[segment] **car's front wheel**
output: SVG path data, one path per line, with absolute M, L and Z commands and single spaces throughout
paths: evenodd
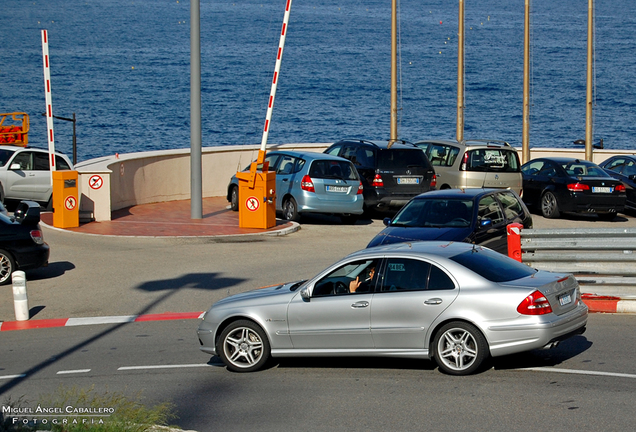
M 4 250 L 0 249 L 0 285 L 8 284 L 11 280 L 12 273 L 16 270 L 15 262 L 11 254 Z
M 293 221 L 297 222 L 300 218 L 298 211 L 297 203 L 293 197 L 289 197 L 285 199 L 282 208 L 282 213 L 285 220 Z
M 546 191 L 543 195 L 541 199 L 541 209 L 542 215 L 546 218 L 557 218 L 561 215 L 558 207 L 558 203 L 555 195 L 551 191 Z
M 237 372 L 250 372 L 255 371 L 263 367 L 268 360 L 270 355 L 270 348 L 269 343 L 264 331 L 257 325 L 251 321 L 241 320 L 233 323 L 226 327 L 221 334 L 217 348 L 217 352 L 229 370 Z
M 436 362 L 441 370 L 447 374 L 456 375 L 467 375 L 475 372 L 479 369 L 483 362 L 489 355 L 487 341 L 480 331 L 474 326 L 468 323 L 462 322 L 452 322 L 441 327 L 434 338 L 433 347 L 433 354 Z

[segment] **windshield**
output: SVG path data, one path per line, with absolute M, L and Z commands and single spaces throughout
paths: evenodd
M 4 166 L 14 153 L 15 152 L 7 150 L 1 149 L 0 150 L 0 166 Z
M 505 282 L 519 279 L 533 275 L 537 271 L 525 265 L 505 256 L 497 252 L 487 249 L 479 247 L 475 247 L 469 251 L 463 253 L 450 258 L 452 260 L 460 264 L 483 277 L 493 282 Z
M 471 225 L 473 209 L 473 204 L 472 200 L 460 199 L 432 199 L 415 199 L 408 203 L 395 217 L 391 222 L 391 226 L 416 227 L 468 227 Z
M 610 177 L 604 170 L 591 162 L 575 160 L 575 161 L 562 164 L 562 166 L 569 175 L 579 177 Z
M 464 154 L 464 158 L 462 164 L 461 169 L 467 171 L 490 172 L 520 172 L 520 166 L 517 154 L 515 150 L 493 148 L 486 148 L 468 151 Z
M 353 165 L 349 161 L 327 160 L 316 160 L 312 162 L 309 174 L 311 178 L 331 179 L 354 180 L 358 180 L 357 172 Z

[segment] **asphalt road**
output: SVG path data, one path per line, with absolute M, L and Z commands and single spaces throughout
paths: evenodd
M 555 349 L 495 359 L 491 369 L 475 376 L 453 377 L 441 374 L 430 361 L 387 359 L 302 359 L 284 360 L 261 372 L 249 374 L 228 373 L 216 357 L 211 358 L 198 350 L 195 334 L 196 320 L 46 329 L 0 334 L 2 357 L 0 364 L 0 403 L 23 396 L 29 406 L 35 406 L 40 395 L 54 393 L 61 385 L 134 395 L 141 390 L 146 404 L 170 401 L 176 405 L 179 418 L 175 423 L 184 428 L 200 431 L 293 430 L 379 431 L 384 430 L 556 430 L 631 430 L 636 419 L 636 412 L 633 408 L 633 389 L 636 382 L 636 368 L 631 347 L 636 343 L 636 315 L 597 315 L 591 315 L 588 333 L 565 342 Z M 6 378 L 6 376 L 26 374 L 25 378 Z
M 493 361 L 494 368 L 475 376 L 459 378 L 442 375 L 431 362 L 384 359 L 343 359 L 286 360 L 263 372 L 246 375 L 227 372 L 217 361 L 199 351 L 195 333 L 197 320 L 104 325 L 0 332 L 0 403 L 23 396 L 31 402 L 65 384 L 134 394 L 142 389 L 148 402 L 171 401 L 177 405 L 180 427 L 202 431 L 299 429 L 303 430 L 464 430 L 573 430 L 630 430 L 634 423 L 633 392 L 636 376 L 632 350 L 636 340 L 636 315 L 592 315 L 588 332 L 549 351 L 539 351 Z M 300 231 L 288 236 L 233 242 L 198 239 L 193 240 L 93 237 L 45 229 L 45 239 L 52 247 L 50 267 L 27 272 L 29 303 L 35 319 L 203 311 L 219 298 L 253 288 L 311 276 L 348 253 L 361 248 L 383 227 L 380 220 L 364 221 L 353 227 L 342 225 L 327 217 L 308 220 Z M 611 223 L 581 217 L 552 221 L 535 216 L 535 228 L 566 226 L 636 226 L 635 218 L 621 216 Z M 11 286 L 0 287 L 0 320 L 14 320 Z M 553 368 L 539 371 L 517 370 L 526 367 Z M 554 367 L 579 374 L 556 372 Z

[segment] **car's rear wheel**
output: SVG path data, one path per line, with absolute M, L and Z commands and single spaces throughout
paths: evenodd
M 245 320 L 241 320 L 233 323 L 226 327 L 221 334 L 217 348 L 217 352 L 229 370 L 237 372 L 250 372 L 255 371 L 263 367 L 268 360 L 270 355 L 270 346 L 267 338 L 263 330 L 253 322 Z
M 238 193 L 238 188 L 237 186 L 233 186 L 231 190 L 230 195 L 231 210 L 234 211 L 238 211 L 238 198 L 239 200 Z
M 541 211 L 543 216 L 547 218 L 557 218 L 561 215 L 558 207 L 558 203 L 555 195 L 551 191 L 546 191 L 543 195 L 541 199 Z
M 452 322 L 441 327 L 434 338 L 433 347 L 433 354 L 436 362 L 441 370 L 447 374 L 456 375 L 467 375 L 473 373 L 478 370 L 489 354 L 487 342 L 485 338 L 479 330 L 474 326 L 468 323 L 462 322 Z
M 283 219 L 291 221 L 298 221 L 300 218 L 298 211 L 297 203 L 293 197 L 287 197 L 283 203 L 282 209 Z
M 16 269 L 15 262 L 11 254 L 4 250 L 0 249 L 0 285 L 4 285 L 10 282 L 12 274 Z

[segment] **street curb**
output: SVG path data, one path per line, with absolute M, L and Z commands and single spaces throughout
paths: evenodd
M 80 318 L 50 319 L 27 321 L 12 321 L 0 322 L 0 331 L 26 330 L 29 329 L 46 328 L 80 326 L 102 324 L 117 324 L 138 322 L 155 321 L 180 320 L 187 319 L 199 319 L 204 312 L 200 312 L 171 313 L 116 316 L 88 317 Z
M 34 329 L 43 328 L 66 327 L 105 324 L 119 324 L 139 322 L 176 320 L 197 319 L 201 318 L 204 312 L 194 312 L 133 315 L 71 318 L 57 319 L 48 319 L 28 321 L 12 321 L 0 322 L 0 331 L 8 331 Z M 600 296 L 592 294 L 582 294 L 582 300 L 588 307 L 590 313 L 636 313 L 636 299 L 622 299 L 621 297 L 607 296 Z
M 602 296 L 591 294 L 582 294 L 582 300 L 588 307 L 590 313 L 636 313 L 636 299 L 624 299 L 620 297 L 610 296 Z

